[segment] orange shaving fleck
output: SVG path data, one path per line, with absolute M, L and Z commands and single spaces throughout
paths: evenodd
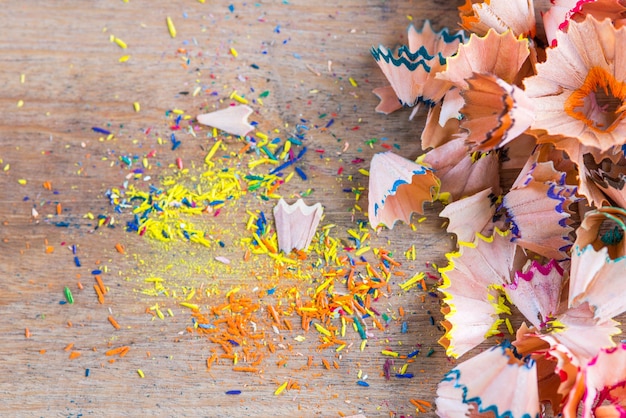
M 120 243 L 118 243 L 115 245 L 115 249 L 116 249 L 118 253 L 123 254 L 125 254 L 125 250 L 124 246 Z
M 423 413 L 427 411 L 425 407 L 429 408 L 433 405 L 429 402 L 424 400 L 418 399 L 410 399 L 410 401 L 419 411 Z
M 269 310 L 272 317 L 277 324 L 280 324 L 280 320 L 278 314 L 272 305 L 268 305 L 268 310 Z
M 69 351 L 73 348 L 74 344 L 75 343 L 69 343 L 64 349 L 64 351 Z
M 104 296 L 100 288 L 97 284 L 94 284 L 93 286 L 95 290 L 100 304 L 104 304 Z
M 115 319 L 113 316 L 109 315 L 108 318 L 109 321 L 114 328 L 119 330 L 121 328 L 119 324 Z
M 246 152 L 251 146 L 251 142 L 247 142 L 246 145 L 241 148 L 238 152 L 240 155 Z
M 25 333 L 24 331 L 25 337 L 25 338 L 29 338 L 31 337 L 31 333 L 29 329 L 30 328 L 25 328 Z
M 122 346 L 106 351 L 105 354 L 107 356 L 111 356 L 118 355 L 122 353 L 127 353 L 130 348 L 129 346 Z
M 267 193 L 265 194 L 269 195 L 273 194 L 276 190 L 282 183 L 278 182 L 279 181 L 274 181 L 271 186 L 267 189 Z
M 72 351 L 69 356 L 70 361 L 71 360 L 76 358 L 80 356 L 82 354 L 78 351 Z
M 212 365 L 218 358 L 216 354 L 214 353 L 209 357 L 208 357 L 206 361 L 207 369 L 209 369 L 210 370 Z
M 57 215 L 61 215 L 62 213 L 62 207 L 60 202 L 56 204 L 56 213 Z
M 238 367 L 233 367 L 233 371 L 243 372 L 256 373 L 260 370 L 258 369 L 253 367 L 237 366 Z
M 105 295 L 107 292 L 106 287 L 105 287 L 101 278 L 99 275 L 95 275 L 94 277 L 97 284 L 102 294 Z
M 385 329 L 384 327 L 376 318 L 372 317 L 372 319 L 375 325 L 379 330 L 384 331 Z
M 257 358 L 253 363 L 252 361 L 251 366 L 256 366 L 260 365 L 264 358 L 263 354 L 259 352 L 258 354 L 257 352 Z

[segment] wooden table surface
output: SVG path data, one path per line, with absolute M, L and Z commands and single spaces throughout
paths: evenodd
M 277 352 L 267 354 L 258 373 L 234 372 L 232 361 L 222 359 L 207 369 L 206 360 L 219 346 L 187 328 L 192 324 L 189 310 L 179 305 L 180 298 L 144 295 L 146 277 L 161 276 L 172 289 L 195 288 L 198 296 L 190 300 L 206 309 L 224 302 L 224 293 L 237 286 L 248 292 L 273 285 L 279 292 L 261 299 L 258 316 L 267 319 L 266 305 L 289 304 L 285 289 L 298 289 L 303 295 L 318 285 L 309 279 L 282 283 L 275 273 L 273 260 L 263 254 L 242 263 L 238 237 L 245 233 L 246 210 L 270 212 L 275 201 L 264 201 L 252 193 L 220 217 L 204 217 L 210 229 L 221 235 L 226 247 L 206 247 L 182 242 L 166 245 L 123 230 L 131 215 L 115 213 L 105 193 L 129 181 L 144 189 L 177 171 L 176 160 L 198 173 L 213 142 L 206 128 L 195 138 L 187 130 L 171 131 L 173 108 L 191 116 L 230 105 L 233 90 L 251 99 L 268 90 L 269 96 L 251 103 L 258 131 L 286 140 L 300 126 L 309 150 L 301 165 L 309 178 L 305 181 L 296 176 L 278 192 L 290 200 L 312 188 L 306 202 L 321 202 L 325 207 L 324 224 L 335 224 L 334 235 L 347 241 L 347 228 L 358 228 L 355 219 L 367 219 L 346 189 L 367 187 L 367 178 L 357 170 L 368 168 L 372 154 L 386 150 L 382 144 L 397 145 L 402 156 L 414 158 L 420 153 L 418 138 L 425 119 L 422 114 L 410 122 L 406 111 L 387 116 L 374 113 L 377 100 L 370 90 L 386 83 L 368 49 L 380 43 L 391 47 L 404 40 L 409 20 L 430 19 L 435 27 L 456 28 L 458 1 L 420 0 L 329 0 L 197 1 L 132 0 L 25 2 L 2 2 L 0 48 L 0 106 L 5 117 L 0 124 L 0 396 L 1 416 L 334 416 L 362 413 L 369 417 L 417 415 L 409 399 L 433 401 L 437 382 L 452 365 L 436 342 L 442 333 L 430 320 L 441 320 L 439 299 L 415 289 L 403 293 L 394 279 L 391 292 L 372 305 L 392 318 L 383 331 L 375 329 L 363 352 L 358 334 L 349 330 L 345 338 L 350 345 L 338 353 L 334 347 L 319 351 L 319 335 L 314 329 L 304 332 L 296 315 L 289 317 L 295 328 L 274 333 L 269 320 L 258 322 Z M 427 210 L 427 219 L 413 230 L 403 223 L 372 238 L 370 246 L 393 251 L 407 274 L 430 270 L 426 262 L 442 263 L 453 245 L 434 209 Z M 406 354 L 419 346 L 421 351 L 407 371 L 415 374 L 414 379 L 383 378 L 384 348 Z M 135 178 L 119 156 L 144 156 L 156 150 L 144 172 Z M 93 270 L 100 270 L 108 291 L 101 305 L 93 288 Z M 105 351 L 122 346 L 132 347 L 125 357 L 106 356 Z M 96 227 L 99 215 L 115 217 L 115 227 Z M 290 379 L 300 386 L 274 396 L 275 389 Z M 407 261 L 403 254 L 414 243 L 418 259 Z M 172 39 L 165 23 L 170 15 L 178 33 Z M 63 304 L 65 286 L 73 292 L 74 304 Z M 213 260 L 217 255 L 236 260 L 229 267 Z M 170 136 L 174 132 L 182 146 L 172 151 Z M 113 133 L 111 140 L 91 127 L 100 127 Z M 359 370 L 368 383 L 370 387 L 357 386 Z M 122 327 L 117 331 L 108 320 L 112 315 Z M 356 203 L 366 211 L 366 194 Z M 126 43 L 126 50 L 111 40 L 112 36 Z M 242 390 L 239 396 L 227 396 L 226 390 Z M 407 321 L 408 333 L 401 334 L 401 321 Z M 329 371 L 322 364 L 323 358 L 332 364 Z M 155 315 L 157 303 L 165 319 Z M 313 366 L 305 368 L 309 356 L 313 356 Z M 119 242 L 126 253 L 115 251 Z M 405 363 L 395 360 L 396 371 Z M 212 297 L 202 292 L 211 287 Z

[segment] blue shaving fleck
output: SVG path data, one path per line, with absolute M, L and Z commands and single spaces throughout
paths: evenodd
M 100 133 L 105 135 L 109 135 L 111 132 L 105 129 L 97 127 L 92 127 L 92 130 L 95 132 Z

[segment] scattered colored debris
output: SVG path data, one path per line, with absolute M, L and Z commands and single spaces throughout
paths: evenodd
M 111 208 L 98 213 L 92 208 L 80 212 L 81 225 L 89 224 L 90 232 L 104 233 L 119 226 L 130 233 L 109 244 L 105 251 L 112 261 L 134 259 L 140 267 L 133 271 L 120 272 L 126 281 L 119 280 L 77 244 L 45 243 L 45 253 L 55 257 L 67 247 L 71 253 L 69 261 L 80 274 L 63 290 L 66 302 L 109 310 L 98 319 L 108 323 L 113 341 L 98 353 L 110 364 L 126 356 L 132 349 L 126 334 L 134 325 L 126 316 L 116 318 L 114 309 L 120 284 L 137 289 L 137 304 L 144 304 L 147 322 L 183 324 L 179 338 L 200 339 L 207 349 L 206 370 L 231 373 L 244 381 L 256 377 L 271 376 L 276 384 L 275 395 L 302 390 L 297 381 L 272 377 L 273 370 L 306 371 L 323 370 L 326 376 L 351 370 L 344 358 L 372 354 L 381 364 L 389 359 L 401 363 L 417 356 L 415 341 L 409 341 L 407 320 L 415 320 L 416 294 L 427 295 L 426 276 L 417 272 L 415 249 L 407 256 L 379 237 L 372 237 L 361 202 L 369 172 L 362 165 L 367 159 L 355 157 L 358 148 L 339 138 L 341 130 L 358 130 L 360 126 L 348 125 L 337 110 L 301 118 L 295 123 L 268 127 L 271 118 L 263 119 L 263 101 L 274 100 L 274 90 L 236 87 L 223 92 L 203 80 L 180 95 L 208 99 L 202 111 L 211 114 L 218 105 L 228 113 L 239 107 L 239 128 L 212 122 L 202 127 L 202 117 L 187 113 L 182 103 L 164 112 L 163 126 L 146 126 L 134 149 L 121 143 L 121 127 L 102 121 L 92 121 L 85 129 L 92 140 L 106 143 L 110 149 L 103 160 L 122 173 L 117 183 L 105 192 Z M 271 208 L 282 199 L 325 200 L 323 191 L 317 189 L 321 162 L 332 167 L 331 173 L 346 187 L 349 221 L 341 221 L 342 228 L 334 224 L 336 213 L 321 219 L 302 245 L 282 252 Z M 72 201 L 56 199 L 58 183 L 43 182 L 43 191 L 53 206 L 50 212 L 43 203 L 32 212 L 33 218 L 51 216 L 50 225 L 70 231 L 77 223 L 72 217 Z M 384 374 L 392 379 L 407 379 L 417 373 L 412 363 L 396 366 L 389 363 Z M 327 358 L 304 356 L 306 364 L 293 358 L 295 350 L 312 345 Z M 323 148 L 310 139 L 322 134 L 337 136 L 337 149 Z M 407 299 L 399 315 L 386 304 L 391 295 Z M 193 58 L 187 45 L 176 50 L 186 67 Z M 367 81 L 344 77 L 337 80 L 354 90 Z M 370 139 L 361 144 L 366 150 L 384 148 L 382 139 Z M 376 381 L 360 371 L 356 384 L 365 388 Z M 193 146 L 202 151 L 194 158 L 180 158 L 180 152 Z M 387 341 L 392 329 L 401 330 L 405 343 Z M 72 346 L 66 350 L 77 363 L 87 358 Z M 225 275 L 252 279 L 235 284 L 222 279 Z M 165 18 L 171 39 L 177 35 L 172 18 Z M 123 40 L 112 35 L 111 40 L 123 50 L 129 47 Z M 233 58 L 246 58 L 230 45 L 226 50 Z M 144 240 L 152 251 L 139 252 L 138 240 Z M 127 100 L 138 113 L 144 100 Z M 145 378 L 143 370 L 132 368 L 133 375 Z M 226 390 L 225 395 L 241 395 L 242 390 Z M 81 370 L 89 378 L 91 370 L 83 364 Z M 89 272 L 94 280 L 83 287 Z M 125 55 L 118 61 L 125 62 L 131 56 Z M 26 327 L 25 338 L 33 335 Z M 19 184 L 30 185 L 25 178 Z

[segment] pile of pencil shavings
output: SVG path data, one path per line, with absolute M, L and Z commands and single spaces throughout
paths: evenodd
M 382 99 L 376 110 L 386 114 L 410 106 L 410 119 L 422 108 L 428 108 L 424 130 L 420 132 L 422 153 L 416 160 L 388 152 L 375 155 L 371 162 L 368 217 L 372 227 L 392 227 L 398 219 L 408 223 L 413 212 L 423 213 L 425 204 L 439 199 L 445 206 L 440 216 L 448 219 L 447 231 L 457 236 L 457 250 L 446 255 L 450 263 L 441 269 L 445 334 L 440 341 L 450 357 L 459 358 L 495 334 L 501 343 L 457 364 L 442 380 L 437 390 L 437 412 L 442 418 L 492 413 L 497 417 L 541 417 L 548 408 L 565 417 L 626 416 L 626 344 L 613 340 L 621 331 L 614 318 L 626 311 L 626 155 L 626 2 L 622 0 L 553 0 L 548 10 L 536 10 L 532 0 L 494 0 L 482 2 L 468 0 L 459 8 L 462 31 L 434 30 L 427 20 L 420 29 L 409 27 L 407 44 L 393 50 L 382 46 L 370 51 L 391 85 L 373 90 Z M 512 304 L 526 320 L 515 330 L 509 319 Z M 508 328 L 513 341 L 506 341 L 500 327 Z M 515 179 L 510 187 L 503 180 L 506 175 Z

